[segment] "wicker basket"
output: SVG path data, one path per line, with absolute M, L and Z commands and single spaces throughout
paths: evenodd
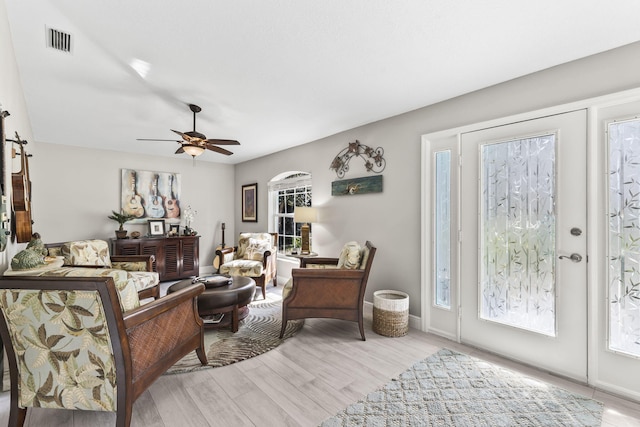
M 382 290 L 374 292 L 373 319 L 373 331 L 381 335 L 391 337 L 398 337 L 405 336 L 408 332 L 408 320 L 409 296 L 405 293 L 393 290 Z

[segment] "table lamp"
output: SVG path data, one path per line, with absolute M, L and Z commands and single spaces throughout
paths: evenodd
M 304 223 L 301 227 L 301 254 L 306 255 L 310 253 L 310 243 L 309 234 L 310 230 L 309 223 L 317 222 L 317 210 L 312 207 L 295 207 L 294 214 L 294 222 L 299 223 Z

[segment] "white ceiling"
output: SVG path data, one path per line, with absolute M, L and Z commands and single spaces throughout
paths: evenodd
M 228 157 L 207 151 L 199 160 L 230 163 L 245 161 L 576 59 L 640 40 L 640 0 L 481 0 L 187 0 L 6 0 L 13 42 L 35 141 L 170 156 L 178 147 L 177 142 L 140 142 L 136 138 L 174 139 L 169 129 L 192 130 L 192 118 L 188 102 L 202 106 L 196 128 L 209 138 L 239 139 L 241 146 L 230 148 L 235 154 Z M 73 34 L 73 53 L 62 53 L 46 47 L 46 26 Z M 130 65 L 135 59 L 149 64 L 148 74 L 142 78 Z

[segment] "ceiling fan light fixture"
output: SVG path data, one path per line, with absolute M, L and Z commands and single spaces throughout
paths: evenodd
M 192 144 L 183 144 L 184 153 L 185 152 L 193 157 L 195 157 L 201 155 L 205 150 L 205 148 L 201 146 Z

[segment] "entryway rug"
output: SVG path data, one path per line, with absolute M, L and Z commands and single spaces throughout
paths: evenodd
M 321 424 L 322 427 L 352 426 L 458 426 L 466 427 L 529 426 L 600 426 L 604 404 L 476 358 L 446 349 L 444 349 L 415 364 L 390 382 Z
M 248 316 L 240 322 L 239 330 L 233 334 L 228 327 L 221 330 L 205 329 L 205 343 L 208 365 L 202 366 L 194 351 L 190 353 L 168 370 L 165 374 L 173 374 L 223 366 L 238 362 L 259 355 L 279 346 L 286 339 L 294 335 L 304 326 L 304 320 L 289 321 L 283 339 L 279 338 L 281 326 L 282 301 L 264 302 L 257 302 L 250 303 Z

